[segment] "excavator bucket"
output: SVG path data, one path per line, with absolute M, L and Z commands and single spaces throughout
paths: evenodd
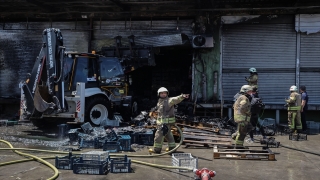
M 39 86 L 37 86 L 35 91 L 34 98 L 34 105 L 37 111 L 42 112 L 44 112 L 50 109 L 54 109 L 56 105 L 55 104 L 51 102 L 49 103 L 44 100 L 41 95 L 39 91 Z

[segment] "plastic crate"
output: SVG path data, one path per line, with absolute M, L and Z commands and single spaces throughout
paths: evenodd
M 154 138 L 153 131 L 147 131 L 149 132 L 138 133 L 134 133 L 130 135 L 131 137 L 131 142 L 133 143 L 145 145 L 153 145 L 154 142 Z
M 105 138 L 107 141 L 117 141 L 119 139 L 115 131 L 114 130 L 110 130 L 112 131 L 108 133 L 107 134 Z
M 73 169 L 73 173 L 78 174 L 82 174 L 99 175 L 103 175 L 107 173 L 108 169 L 108 160 L 104 161 L 100 161 L 84 160 L 83 160 L 81 156 L 80 159 L 78 159 L 74 160 Z
M 124 157 L 110 158 L 109 156 L 110 168 L 110 172 L 113 173 L 131 173 L 131 161 L 127 156 L 126 154 Z
M 120 135 L 120 137 L 118 141 L 120 142 L 121 149 L 119 150 L 126 151 L 130 151 L 131 149 L 131 137 L 128 135 Z
M 120 142 L 116 141 L 106 141 L 103 145 L 103 151 L 115 152 L 119 152 L 119 151 L 121 148 Z
M 62 169 L 69 170 L 73 169 L 73 162 L 75 158 L 76 160 L 76 157 L 73 157 L 71 153 L 70 151 L 68 156 L 61 157 L 57 157 L 56 155 L 55 162 L 55 167 L 58 169 Z
M 173 166 L 180 167 L 185 167 L 195 169 L 199 168 L 198 167 L 198 158 L 193 157 L 191 154 L 192 153 L 173 153 L 172 156 L 172 162 Z M 188 170 L 186 170 L 176 169 L 180 172 L 183 172 Z
M 83 160 L 86 160 L 100 161 L 104 161 L 108 160 L 109 156 L 109 152 L 103 151 L 88 151 L 90 152 L 82 153 L 81 156 Z
M 98 138 L 90 139 L 85 139 L 84 137 L 80 137 L 79 140 L 79 148 L 93 148 L 98 149 L 99 147 L 99 142 Z
M 307 134 L 299 134 L 301 133 L 294 134 L 290 133 L 292 134 L 289 134 L 289 140 L 298 141 L 303 141 L 307 140 Z
M 81 124 L 81 127 L 85 133 L 90 134 L 93 130 L 93 128 L 89 122 L 86 123 L 85 122 L 82 126 Z
M 78 140 L 79 130 L 77 129 L 70 129 L 68 132 L 68 136 L 70 141 L 77 141 Z

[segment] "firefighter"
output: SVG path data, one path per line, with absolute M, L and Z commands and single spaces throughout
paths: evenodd
M 243 146 L 244 140 L 246 136 L 246 134 L 252 130 L 252 126 L 250 122 L 251 112 L 250 113 L 251 106 L 251 102 L 252 86 L 248 85 L 243 85 L 240 90 L 240 95 L 235 102 L 233 106 L 234 112 L 234 119 L 237 124 L 238 122 L 237 132 L 235 140 L 235 145 L 239 147 Z
M 287 104 L 288 112 L 288 125 L 292 134 L 296 130 L 300 133 L 302 129 L 301 116 L 301 96 L 298 92 L 297 93 L 298 89 L 297 87 L 293 85 L 289 89 L 291 93 L 289 98 L 284 100 Z
M 161 153 L 164 137 L 167 138 L 169 151 L 175 148 L 175 141 L 172 134 L 171 130 L 171 126 L 173 126 L 176 120 L 175 121 L 174 109 L 174 105 L 179 103 L 184 100 L 184 99 L 189 98 L 189 94 L 182 94 L 178 96 L 168 98 L 169 92 L 165 87 L 160 87 L 157 92 L 159 97 L 159 99 L 156 107 L 158 115 L 157 120 L 157 130 L 155 134 L 154 143 L 154 147 L 153 152 L 156 153 L 160 154 Z
M 245 80 L 249 83 L 247 84 L 253 87 L 251 88 L 256 88 L 257 91 L 258 87 L 258 76 L 256 68 L 253 67 L 249 69 L 250 74 L 249 78 L 245 77 Z

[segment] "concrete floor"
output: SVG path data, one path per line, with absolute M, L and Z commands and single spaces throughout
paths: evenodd
M 252 179 L 271 180 L 269 179 L 292 180 L 320 180 L 320 175 L 319 171 L 320 167 L 320 156 L 293 150 L 281 147 L 270 149 L 275 152 L 276 161 L 256 160 L 241 160 L 213 159 L 213 153 L 212 148 L 204 148 L 200 149 L 185 148 L 183 144 L 177 152 L 191 153 L 193 156 L 198 157 L 199 168 L 205 167 L 217 172 L 217 176 L 212 179 L 216 180 L 237 179 L 244 179 L 245 180 Z M 134 173 L 115 174 L 111 173 L 104 175 L 81 175 L 73 174 L 72 170 L 59 170 L 60 173 L 57 179 L 61 180 L 78 179 L 78 180 L 91 179 L 99 180 L 106 179 L 118 180 L 129 179 L 133 180 L 150 179 L 164 180 L 183 179 L 194 179 L 193 172 L 179 172 L 175 170 L 170 170 L 154 168 L 147 166 L 133 163 L 132 166 Z M 36 128 L 29 124 L 23 124 L 8 127 L 0 126 L 0 138 L 11 142 L 14 147 L 20 147 L 37 148 L 57 150 L 62 150 L 67 147 L 62 145 L 68 140 L 57 141 L 59 140 L 50 137 L 50 132 L 46 134 L 47 137 L 42 136 Z M 49 168 L 37 162 L 33 161 L 3 166 L 0 166 L 0 180 L 17 179 L 34 180 L 47 179 L 53 175 L 53 171 Z M 274 137 L 284 145 L 309 151 L 320 153 L 320 136 L 317 132 L 312 135 L 308 135 L 308 141 L 292 141 L 288 140 L 288 136 L 282 136 L 278 135 Z M 165 154 L 164 156 L 155 158 L 131 158 L 136 160 L 165 165 L 171 165 L 171 156 Z M 24 158 L 10 151 L 0 151 L 0 163 Z M 129 154 L 148 154 L 147 147 L 139 151 L 126 153 Z M 48 156 L 45 153 L 31 152 L 27 152 L 39 156 Z M 8 147 L 0 142 L 0 148 Z M 54 159 L 47 160 L 54 165 Z M 261 145 L 257 142 L 249 145 Z M 53 131 L 51 135 L 55 136 Z

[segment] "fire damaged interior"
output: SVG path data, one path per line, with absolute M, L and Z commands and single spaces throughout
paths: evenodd
M 234 89 L 233 79 L 235 73 L 228 76 L 229 72 L 235 72 L 233 67 L 222 67 L 221 72 L 219 63 L 234 51 L 223 46 L 219 47 L 222 43 L 231 43 L 235 42 L 226 38 L 222 41 L 219 34 L 221 29 L 223 35 L 232 37 L 233 33 L 237 34 L 241 29 L 235 26 L 245 24 L 261 24 L 261 30 L 263 25 L 270 23 L 271 19 L 275 19 L 273 23 L 281 23 L 286 24 L 294 21 L 293 14 L 308 14 L 317 13 L 320 8 L 320 2 L 313 0 L 300 1 L 278 0 L 166 0 L 107 0 L 85 1 L 58 0 L 54 1 L 32 0 L 23 0 L 13 1 L 8 0 L 0 2 L 0 71 L 1 86 L 0 91 L 1 104 L 10 104 L 19 105 L 21 92 L 17 86 L 31 71 L 42 44 L 41 36 L 45 28 L 56 28 L 61 30 L 66 51 L 88 52 L 94 52 L 108 56 L 119 56 L 119 49 L 125 56 L 133 54 L 130 47 L 152 49 L 153 53 L 154 65 L 140 66 L 133 71 L 127 69 L 130 93 L 138 97 L 141 106 L 139 110 L 147 110 L 154 106 L 157 98 L 156 93 L 157 89 L 162 86 L 168 88 L 172 97 L 184 93 L 191 94 L 191 98 L 188 103 L 195 105 L 195 101 L 202 103 L 218 104 L 217 108 L 229 109 L 223 103 L 232 104 Z M 262 17 L 250 19 L 231 20 L 231 24 L 221 21 L 221 16 L 243 15 L 261 16 Z M 225 73 L 225 84 L 219 84 L 220 73 Z M 10 114 L 17 114 L 16 108 L 10 108 Z M 269 73 L 269 68 L 260 71 L 262 75 Z M 239 73 L 243 76 L 247 67 L 241 68 Z M 5 105 L 1 105 L 1 114 L 6 110 Z M 219 59 L 222 50 L 226 53 L 223 58 Z M 227 111 L 221 112 L 221 116 L 227 116 Z M 226 92 L 219 92 L 223 85 Z M 285 20 L 281 19 L 281 15 L 289 17 Z M 307 73 L 314 73 L 302 67 Z M 280 103 L 272 99 L 271 103 Z M 261 95 L 268 94 L 262 90 Z M 144 63 L 151 63 L 146 59 Z M 270 107 L 278 108 L 279 105 Z M 224 23 L 223 28 L 219 27 Z

